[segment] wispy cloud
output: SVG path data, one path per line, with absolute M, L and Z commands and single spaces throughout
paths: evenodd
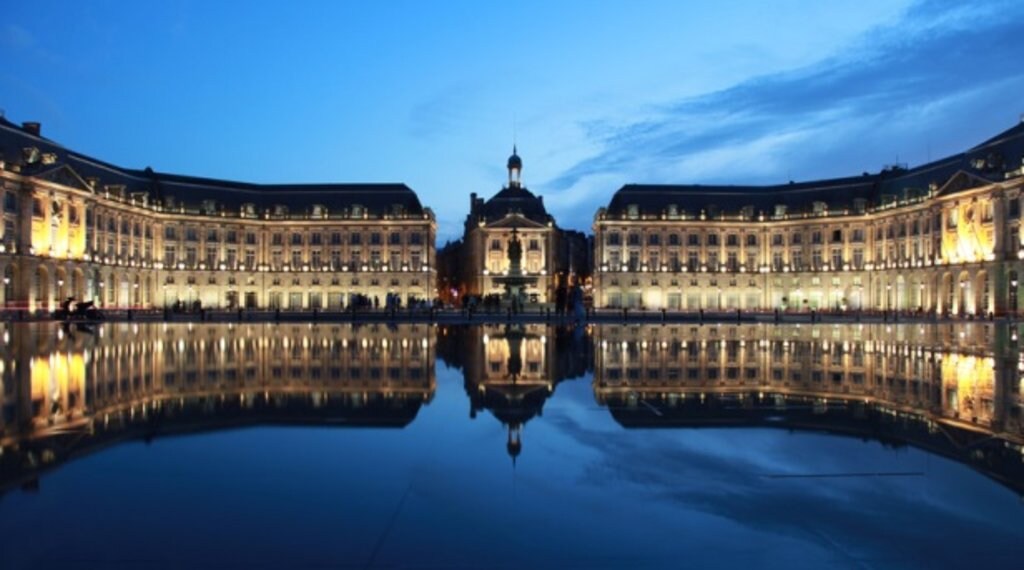
M 600 150 L 570 166 L 543 186 L 551 203 L 566 210 L 555 212 L 564 218 L 563 225 L 586 226 L 590 220 L 572 209 L 581 194 L 604 203 L 618 187 L 596 190 L 592 181 L 688 183 L 692 182 L 763 183 L 795 178 L 845 175 L 876 168 L 897 158 L 903 146 L 911 146 L 900 158 L 927 159 L 925 136 L 938 153 L 959 150 L 981 141 L 964 137 L 991 134 L 992 125 L 977 126 L 973 106 L 996 103 L 1007 107 L 1005 127 L 1016 117 L 1024 74 L 1018 58 L 1024 51 L 1024 4 L 1012 2 L 965 3 L 942 0 L 926 0 L 912 6 L 898 22 L 874 29 L 841 53 L 832 54 L 811 66 L 787 72 L 752 78 L 729 88 L 644 109 L 640 121 L 606 117 L 586 121 L 583 129 Z

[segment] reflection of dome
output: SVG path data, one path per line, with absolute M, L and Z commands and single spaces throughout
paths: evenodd
M 519 424 L 510 424 L 508 430 L 508 438 L 506 448 L 509 456 L 513 462 L 513 466 L 515 466 L 517 457 L 519 456 L 522 450 L 521 433 L 522 426 Z
M 514 145 L 513 154 L 508 158 L 507 168 L 521 170 L 522 168 L 522 161 L 518 154 Z

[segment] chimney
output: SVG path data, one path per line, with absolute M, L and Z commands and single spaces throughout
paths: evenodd
M 41 130 L 41 123 L 37 122 L 22 122 L 22 130 L 32 135 L 36 136 L 40 136 Z

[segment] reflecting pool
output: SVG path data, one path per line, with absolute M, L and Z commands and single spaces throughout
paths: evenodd
M 971 567 L 987 562 L 1015 568 L 1024 533 L 1024 429 L 1020 329 L 1006 324 L 976 322 L 938 325 L 608 325 L 575 328 L 528 324 L 466 326 L 310 324 L 107 324 L 93 328 L 37 324 L 0 324 L 0 568 L 222 568 L 226 567 L 635 568 L 728 567 L 844 568 Z

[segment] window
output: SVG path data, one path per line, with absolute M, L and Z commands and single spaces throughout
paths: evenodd
M 609 233 L 607 240 L 607 244 L 611 246 L 617 246 L 621 244 L 621 239 L 620 234 L 616 233 Z
M 754 234 L 748 234 L 746 237 L 746 245 L 749 246 L 757 246 L 757 236 Z
M 206 242 L 218 242 L 218 231 L 215 229 L 209 229 L 207 232 Z
M 501 240 L 497 239 L 492 239 L 491 241 L 490 250 L 493 251 L 498 251 L 502 250 Z
M 671 246 L 676 246 L 680 245 L 680 241 L 679 236 L 680 235 L 672 233 L 674 234 L 669 234 L 668 239 L 668 244 Z
M 707 246 L 719 246 L 719 238 L 718 234 L 712 233 L 707 235 Z
M 811 235 L 811 244 L 822 244 L 822 232 L 819 230 L 814 230 Z
M 283 245 L 283 235 L 279 233 L 276 233 L 271 235 L 271 244 L 277 246 Z
M 790 240 L 792 245 L 798 245 L 802 244 L 802 234 L 798 232 L 791 234 L 791 240 Z
M 4 211 L 10 213 L 17 213 L 17 197 L 15 193 L 11 192 L 6 192 L 4 195 Z
M 628 236 L 628 245 L 633 246 L 640 246 L 640 235 L 636 233 L 630 233 Z
M 863 228 L 857 228 L 853 230 L 851 241 L 858 243 L 863 243 L 865 236 Z
M 353 233 L 350 237 L 351 245 L 355 246 L 357 245 L 361 245 L 361 234 L 357 233 Z
M 843 233 L 841 229 L 837 229 L 832 231 L 832 243 L 841 243 L 843 240 Z
M 414 232 L 409 234 L 409 245 L 422 245 L 422 234 L 419 232 Z
M 697 246 L 701 245 L 700 238 L 699 234 L 687 234 L 687 244 L 690 246 Z
M 401 245 L 401 234 L 397 232 L 392 232 L 389 234 L 388 243 L 390 245 Z
M 381 234 L 376 232 L 374 232 L 370 234 L 370 245 L 380 245 L 381 241 Z
M 185 239 L 188 241 L 198 241 L 198 230 L 194 227 L 188 227 L 185 231 Z
M 291 245 L 303 245 L 304 242 L 302 234 L 298 233 L 292 233 L 290 241 Z
M 660 235 L 655 233 L 648 234 L 648 245 L 653 246 L 660 245 Z
M 40 217 L 45 217 L 45 208 L 43 202 L 37 198 L 33 198 L 33 216 Z
M 322 245 L 323 240 L 322 238 L 322 234 L 318 233 L 314 233 L 310 235 L 310 245 Z
M 783 239 L 783 235 L 777 233 L 772 235 L 772 245 L 775 246 L 782 246 L 784 243 Z
M 1010 200 L 1008 204 L 1008 217 L 1011 219 L 1016 219 L 1020 217 L 1020 199 L 1016 198 Z
M 739 238 L 737 234 L 728 234 L 726 237 L 726 246 L 739 246 Z

